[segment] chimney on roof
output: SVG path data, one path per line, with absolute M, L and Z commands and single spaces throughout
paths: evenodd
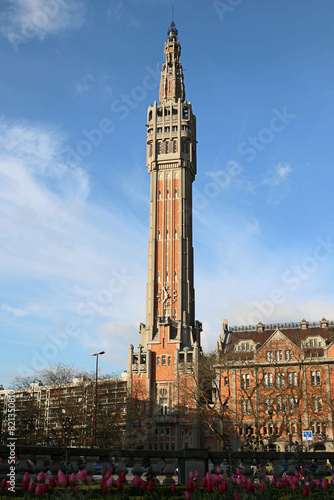
M 321 321 L 321 327 L 323 328 L 327 328 L 328 326 L 328 321 L 323 317 Z
M 260 320 L 257 326 L 257 331 L 259 332 L 263 332 L 264 330 L 264 326 L 262 322 Z
M 301 322 L 301 329 L 306 329 L 308 328 L 308 324 L 304 318 Z

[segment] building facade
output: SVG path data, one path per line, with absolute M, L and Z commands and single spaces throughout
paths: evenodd
M 321 322 L 309 324 L 305 319 L 296 324 L 264 325 L 260 323 L 255 327 L 242 327 L 228 328 L 227 322 L 223 322 L 223 331 L 217 344 L 217 355 L 215 363 L 216 376 L 212 399 L 214 403 L 214 409 L 221 417 L 217 424 L 225 426 L 225 437 L 235 450 L 251 449 L 264 450 L 293 451 L 301 446 L 312 451 L 323 450 L 334 451 L 333 416 L 334 408 L 334 324 L 323 318 Z M 219 444 L 212 434 L 210 444 L 203 435 L 205 446 L 217 447 Z M 311 439 L 305 440 L 304 431 L 312 431 L 308 435 Z
M 147 166 L 150 177 L 150 206 L 148 258 L 148 276 L 146 296 L 146 323 L 140 325 L 141 340 L 137 351 L 130 345 L 128 357 L 128 391 L 133 400 L 133 408 L 129 407 L 129 416 L 136 438 L 140 435 L 143 443 L 154 449 L 177 449 L 184 446 L 199 446 L 199 429 L 197 425 L 190 426 L 188 408 L 189 402 L 183 400 L 180 387 L 190 372 L 196 371 L 200 349 L 201 324 L 195 320 L 195 306 L 192 231 L 192 186 L 196 173 L 196 119 L 190 102 L 186 100 L 182 66 L 180 60 L 181 48 L 176 27 L 172 21 L 167 33 L 167 40 L 164 47 L 165 61 L 162 67 L 158 102 L 148 108 L 147 119 Z M 139 421 L 146 424 L 143 429 L 135 428 Z
M 8 407 L 11 403 L 15 409 L 14 434 L 17 444 L 24 444 L 48 446 L 91 447 L 94 431 L 95 405 L 95 381 L 85 379 L 85 377 L 79 377 L 68 383 L 59 383 L 51 385 L 44 385 L 40 382 L 32 383 L 28 387 L 15 389 L 0 389 L 0 415 L 1 421 L 0 432 L 0 442 L 6 444 L 9 435 L 8 431 L 11 426 L 8 422 Z M 123 447 L 126 416 L 126 378 L 122 378 L 102 379 L 98 380 L 98 394 L 96 410 L 96 443 L 98 447 Z

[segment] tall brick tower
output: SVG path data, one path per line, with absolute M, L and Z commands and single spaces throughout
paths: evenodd
M 159 94 L 159 104 L 155 103 L 147 109 L 147 166 L 150 177 L 150 208 L 148 270 L 146 305 L 146 323 L 140 325 L 141 342 L 136 353 L 130 345 L 128 359 L 128 392 L 134 398 L 145 400 L 145 412 L 147 423 L 145 430 L 145 445 L 155 449 L 174 449 L 199 446 L 199 433 L 197 423 L 189 421 L 189 408 L 192 404 L 182 392 L 180 388 L 185 373 L 195 373 L 199 358 L 201 325 L 195 318 L 192 233 L 192 186 L 196 172 L 196 119 L 192 111 L 191 103 L 186 101 L 182 66 L 180 62 L 181 47 L 177 36 L 178 32 L 172 20 L 167 33 L 168 37 L 164 47 L 165 61 L 162 67 Z M 137 401 L 136 407 L 141 408 Z

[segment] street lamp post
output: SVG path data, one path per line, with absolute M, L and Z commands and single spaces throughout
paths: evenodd
M 96 375 L 95 394 L 95 400 L 94 419 L 94 428 L 93 443 L 93 447 L 96 447 L 96 433 L 97 413 L 97 408 L 98 388 L 98 356 L 101 355 L 105 354 L 105 351 L 100 351 L 100 352 L 92 354 L 90 355 L 92 356 L 96 356 Z

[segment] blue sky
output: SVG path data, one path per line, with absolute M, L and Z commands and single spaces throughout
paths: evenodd
M 0 57 L 2 72 L 0 86 L 0 258 L 1 271 L 0 312 L 2 348 L 0 383 L 7 387 L 13 377 L 60 362 L 91 371 L 95 360 L 89 354 L 103 349 L 106 353 L 101 360 L 101 371 L 118 373 L 126 368 L 127 348 L 140 342 L 138 324 L 145 321 L 145 304 L 149 203 L 149 175 L 145 167 L 146 110 L 158 97 L 158 84 L 167 29 L 171 19 L 171 0 L 2 0 L 0 10 Z M 203 347 L 207 351 L 215 347 L 224 317 L 231 325 L 296 321 L 334 319 L 333 152 L 334 8 L 333 0 L 220 0 L 174 0 L 174 16 L 181 44 L 187 99 L 192 102 L 197 119 L 198 151 L 198 173 L 194 185 L 194 226 L 196 318 L 203 322 Z

